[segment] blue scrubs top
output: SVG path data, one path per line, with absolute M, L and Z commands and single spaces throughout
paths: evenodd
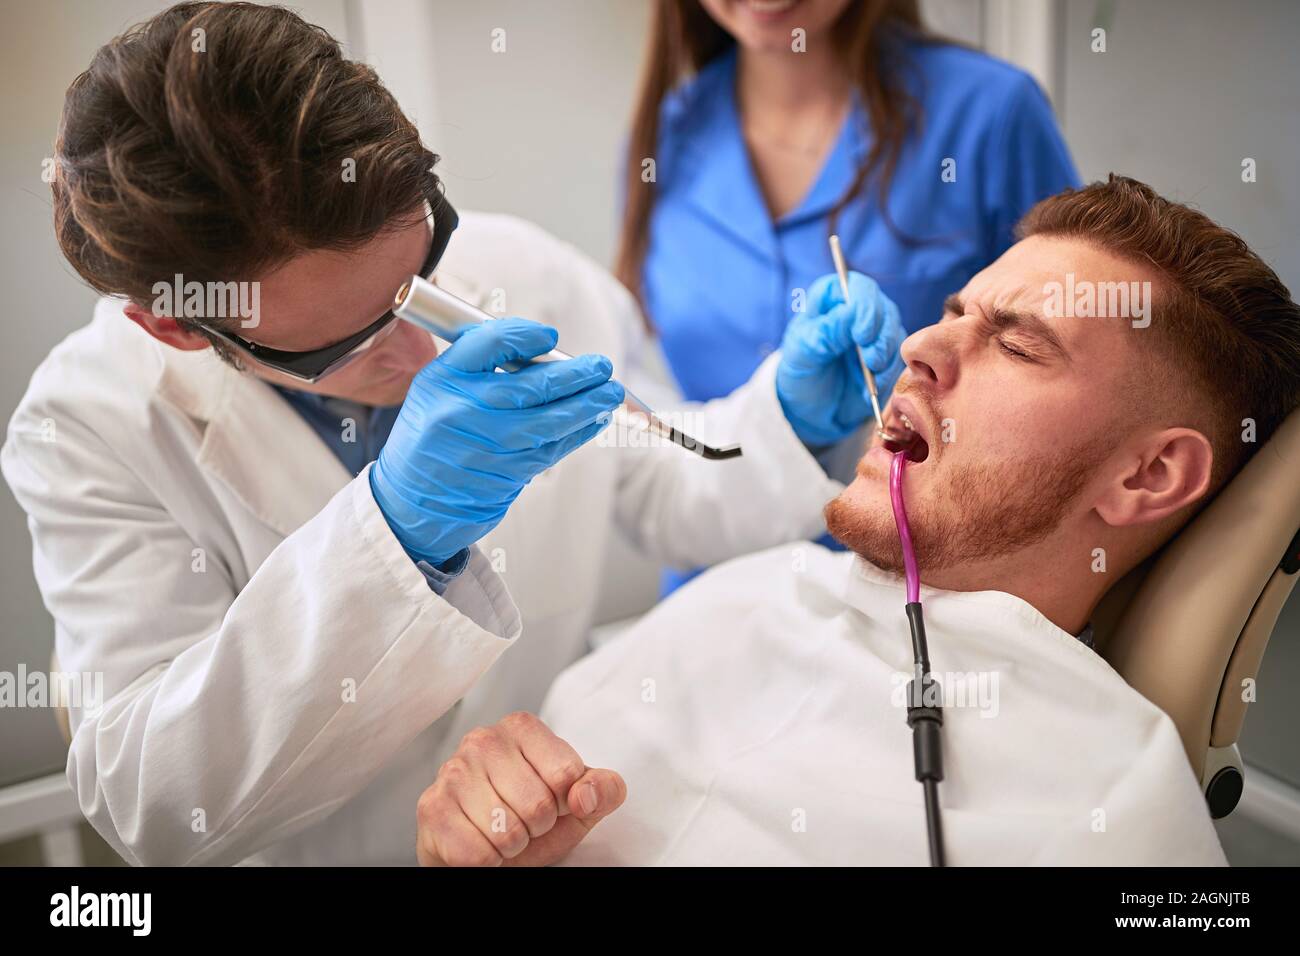
M 855 103 L 813 187 L 796 209 L 774 222 L 764 202 L 743 140 L 734 88 L 736 54 L 733 47 L 664 100 L 656 162 L 657 191 L 642 279 L 646 307 L 680 388 L 690 401 L 725 396 L 748 379 L 767 354 L 777 349 L 796 302 L 794 292 L 833 270 L 828 244 L 828 213 L 848 188 L 872 141 L 866 111 Z M 898 306 L 909 333 L 939 320 L 943 299 L 1012 245 L 1014 223 L 1039 199 L 1078 184 L 1078 177 L 1044 94 L 1026 72 L 984 54 L 948 44 L 907 43 L 913 69 L 902 77 L 923 111 L 920 130 L 906 142 L 889 189 L 889 216 L 905 236 L 929 241 L 911 245 L 885 222 L 872 183 L 840 214 L 837 227 L 850 268 L 873 276 Z M 944 168 L 952 169 L 956 181 L 945 182 Z

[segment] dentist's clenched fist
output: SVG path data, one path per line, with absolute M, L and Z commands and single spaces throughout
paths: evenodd
M 493 726 L 474 729 L 463 739 L 455 754 L 441 767 L 435 781 L 420 798 L 417 810 L 417 857 L 422 866 L 545 866 L 559 861 L 578 845 L 598 822 L 618 808 L 626 799 L 626 784 L 613 770 L 587 768 L 577 752 L 533 715 L 521 712 L 507 716 Z

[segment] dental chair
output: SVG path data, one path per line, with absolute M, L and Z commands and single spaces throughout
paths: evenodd
M 1093 617 L 1095 647 L 1128 683 L 1172 717 L 1214 818 L 1224 817 L 1236 807 L 1244 785 L 1242 762 L 1236 746 L 1267 642 L 1300 571 L 1300 413 L 1296 411 L 1213 501 L 1162 549 L 1111 587 Z

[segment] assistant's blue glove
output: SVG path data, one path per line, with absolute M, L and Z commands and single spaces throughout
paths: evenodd
M 610 379 L 613 364 L 603 356 L 587 355 L 564 361 L 540 363 L 509 374 L 493 370 L 505 363 L 541 356 L 556 346 L 558 334 L 553 328 L 513 317 L 468 328 L 452 346 L 416 374 L 386 443 L 370 473 L 371 488 L 377 504 L 400 543 L 413 559 L 439 566 L 495 527 L 528 481 L 598 434 L 608 423 L 611 413 L 624 399 L 624 387 Z
M 897 307 L 871 278 L 853 271 L 849 275 L 850 304 L 846 304 L 835 273 L 814 281 L 808 295 L 808 311 L 792 320 L 784 334 L 776 377 L 776 392 L 782 408 L 795 433 L 805 444 L 816 447 L 832 445 L 849 435 L 873 414 L 865 382 L 855 351 L 855 344 L 875 377 L 882 406 L 905 367 L 899 350 L 905 335 Z

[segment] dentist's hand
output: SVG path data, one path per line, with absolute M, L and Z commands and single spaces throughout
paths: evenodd
M 899 350 L 905 335 L 897 307 L 871 278 L 853 271 L 849 275 L 850 304 L 846 304 L 836 275 L 831 274 L 818 279 L 809 290 L 808 311 L 792 320 L 786 330 L 781 347 L 782 355 L 776 374 L 776 391 L 782 407 L 797 436 L 808 446 L 829 446 L 848 436 L 872 415 L 868 391 L 854 349 L 860 349 L 866 364 L 875 376 L 882 407 L 905 366 Z
M 421 795 L 417 808 L 417 858 L 425 866 L 544 866 L 559 861 L 581 842 L 598 822 L 621 806 L 626 797 L 626 784 L 615 771 L 587 768 L 577 753 L 533 715 L 521 712 L 509 715 L 491 727 L 481 727 L 466 735 L 455 754 L 442 766 L 433 785 Z
M 559 338 L 554 328 L 512 317 L 469 328 L 451 347 L 416 374 L 388 439 L 369 475 L 374 498 L 401 545 L 415 561 L 424 560 L 437 567 L 496 527 L 524 486 L 535 476 L 599 433 L 624 397 L 624 387 L 610 380 L 612 365 L 605 356 L 592 355 L 534 365 L 510 374 L 493 371 L 503 363 L 536 357 L 554 348 Z

